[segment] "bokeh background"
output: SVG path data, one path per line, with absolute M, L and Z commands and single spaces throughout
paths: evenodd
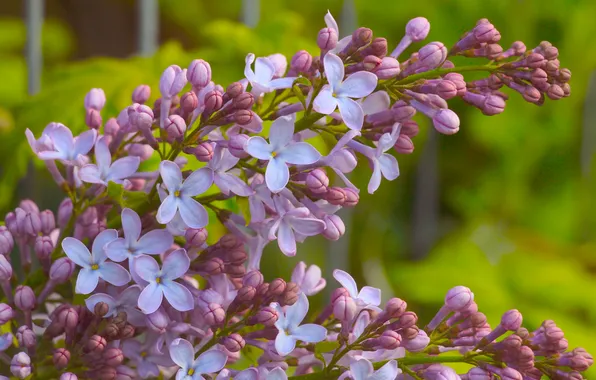
M 415 153 L 398 157 L 402 174 L 395 182 L 384 182 L 374 197 L 363 191 L 358 207 L 343 215 L 349 232 L 336 244 L 317 238 L 300 246 L 297 258 L 285 259 L 273 244 L 266 252 L 264 270 L 268 278 L 288 276 L 299 259 L 323 267 L 330 285 L 336 285 L 329 273 L 336 267 L 346 268 L 361 282 L 382 288 L 385 300 L 393 294 L 406 300 L 425 322 L 440 306 L 445 293 L 452 285 L 468 285 L 475 293 L 478 304 L 494 326 L 506 309 L 517 308 L 523 313 L 527 328 L 536 328 L 543 319 L 553 319 L 563 328 L 570 342 L 596 352 L 596 190 L 594 153 L 596 148 L 596 51 L 594 47 L 596 4 L 593 0 L 412 1 L 338 0 L 160 0 L 45 0 L 41 38 L 43 61 L 39 86 L 29 81 L 26 57 L 26 4 L 41 0 L 0 1 L 0 214 L 4 214 L 25 197 L 33 198 L 44 208 L 56 209 L 62 195 L 39 163 L 34 163 L 24 136 L 25 127 L 38 134 L 49 121 L 60 121 L 76 131 L 84 129 L 83 95 L 92 87 L 103 87 L 108 98 L 104 121 L 130 103 L 130 93 L 140 83 L 154 85 L 154 100 L 160 72 L 171 63 L 185 67 L 195 57 L 210 61 L 215 81 L 225 85 L 242 77 L 245 54 L 266 55 L 279 52 L 290 56 L 301 48 L 317 54 L 315 40 L 328 8 L 336 17 L 344 34 L 364 25 L 396 45 L 409 18 L 425 15 L 432 23 L 429 41 L 438 40 L 450 46 L 480 18 L 486 17 L 501 31 L 503 47 L 519 39 L 531 48 L 546 39 L 559 48 L 561 64 L 573 72 L 571 97 L 537 107 L 512 94 L 505 113 L 489 118 L 458 100 L 449 103 L 461 118 L 461 131 L 453 136 L 438 136 L 424 118 L 420 118 L 421 132 L 415 139 Z M 371 171 L 361 167 L 351 178 L 365 189 Z M 316 296 L 319 307 L 328 301 L 328 295 Z M 148 15 L 139 11 L 149 3 Z M 223 231 L 214 228 L 213 237 Z

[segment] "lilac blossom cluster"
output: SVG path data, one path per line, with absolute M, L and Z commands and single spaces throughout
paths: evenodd
M 160 96 L 150 107 L 151 88 L 143 84 L 132 92 L 133 104 L 104 123 L 102 113 L 106 100 L 103 89 L 91 89 L 84 101 L 87 130 L 76 136 L 61 123 L 50 123 L 38 138 L 26 131 L 32 149 L 67 195 L 57 211 L 41 210 L 30 199 L 21 202 L 0 227 L 0 284 L 4 295 L 0 302 L 0 369 L 19 379 L 114 379 L 152 378 L 261 380 L 350 378 L 355 380 L 428 379 L 580 379 L 594 360 L 583 348 L 569 349 L 562 330 L 549 320 L 532 332 L 522 327 L 520 311 L 508 310 L 497 327 L 491 328 L 469 289 L 460 285 L 448 291 L 442 308 L 425 327 L 403 300 L 393 297 L 382 306 L 380 290 L 366 285 L 360 289 L 350 274 L 339 269 L 333 273 L 338 285 L 324 309 L 309 314 L 309 298 L 327 286 L 319 267 L 299 262 L 289 281 L 279 278 L 266 281 L 259 268 L 264 247 L 275 240 L 284 255 L 295 256 L 298 242 L 317 234 L 336 241 L 346 230 L 337 210 L 357 205 L 360 191 L 347 177 L 363 159 L 373 168 L 367 191 L 374 194 L 384 178 L 390 181 L 400 176 L 397 160 L 389 151 L 405 154 L 413 152 L 412 138 L 419 132 L 415 113 L 427 115 L 438 132 L 451 135 L 459 130 L 459 117 L 448 108 L 446 100 L 458 97 L 490 116 L 504 111 L 506 95 L 499 90 L 507 86 L 535 105 L 568 96 L 570 71 L 559 66 L 557 49 L 545 41 L 530 51 L 518 40 L 506 51 L 499 45 L 500 33 L 486 20 L 481 20 L 449 50 L 441 42 L 431 42 L 399 63 L 398 58 L 412 43 L 423 41 L 431 30 L 428 21 L 420 16 L 407 23 L 405 36 L 388 55 L 388 42 L 365 27 L 340 40 L 336 21 L 329 13 L 317 38 L 318 56 L 299 50 L 288 64 L 284 55 L 246 56 L 244 78 L 224 88 L 212 82 L 210 64 L 197 58 L 185 70 L 174 64 L 164 70 L 159 85 Z M 488 58 L 489 62 L 478 66 L 455 66 L 450 60 L 459 56 Z M 228 231 L 219 238 L 207 234 L 216 217 Z M 461 73 L 473 71 L 487 72 L 487 78 L 467 82 Z M 322 136 L 334 142 L 323 154 L 313 143 Z M 468 363 L 470 370 L 458 375 L 447 363 Z M 247 205 L 242 216 L 230 209 L 241 202 Z M 160 166 L 151 168 L 148 159 L 158 157 Z

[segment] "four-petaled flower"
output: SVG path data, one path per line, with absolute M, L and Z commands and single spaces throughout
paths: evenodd
M 117 183 L 122 183 L 124 179 L 128 178 L 137 171 L 140 163 L 140 158 L 135 156 L 127 156 L 112 162 L 112 157 L 108 146 L 103 137 L 96 142 L 95 149 L 96 164 L 88 164 L 82 167 L 79 172 L 79 176 L 82 181 L 90 183 L 94 183 L 106 185 L 110 181 Z
M 160 167 L 160 172 L 163 182 L 169 193 L 160 206 L 156 217 L 158 222 L 162 224 L 168 224 L 175 216 L 178 210 L 182 219 L 187 226 L 193 228 L 202 228 L 206 226 L 208 222 L 208 214 L 204 207 L 198 202 L 192 198 L 207 191 L 213 182 L 209 172 L 198 170 L 192 173 L 187 179 L 183 181 L 180 167 L 172 161 L 162 161 Z
M 364 358 L 358 359 L 360 360 L 355 361 L 350 364 L 350 377 L 354 380 L 394 380 L 400 371 L 395 360 L 391 360 L 377 370 L 375 372 L 371 362 Z
M 336 55 L 331 53 L 327 53 L 324 58 L 324 70 L 330 86 L 325 86 L 316 97 L 313 104 L 315 110 L 320 113 L 330 115 L 335 109 L 339 107 L 339 111 L 342 118 L 347 127 L 354 130 L 361 130 L 364 119 L 364 113 L 360 104 L 351 98 L 358 99 L 367 96 L 373 92 L 377 84 L 377 77 L 372 73 L 365 71 L 359 71 L 351 75 L 344 81 L 345 74 L 343 61 Z
M 189 268 L 190 264 L 190 259 L 184 249 L 178 249 L 167 256 L 163 261 L 162 269 L 153 257 L 144 255 L 135 259 L 133 265 L 133 269 L 138 276 L 149 283 L 143 290 L 140 295 L 138 301 L 138 307 L 146 314 L 150 314 L 156 311 L 160 307 L 164 296 L 173 308 L 179 311 L 187 311 L 192 309 L 194 305 L 194 300 L 190 291 L 185 286 L 173 281 L 185 275 Z
M 326 338 L 327 330 L 322 326 L 315 324 L 308 324 L 300 325 L 306 316 L 309 308 L 309 303 L 307 297 L 304 293 L 300 293 L 297 301 L 294 305 L 286 307 L 285 313 L 280 305 L 274 302 L 270 305 L 278 312 L 278 320 L 274 323 L 279 332 L 275 340 L 275 348 L 279 355 L 284 356 L 288 355 L 294 350 L 297 341 L 303 341 L 309 343 L 317 343 L 322 341 Z
M 227 355 L 223 352 L 215 349 L 204 352 L 195 360 L 195 356 L 194 349 L 191 343 L 184 339 L 178 338 L 172 342 L 169 349 L 171 358 L 174 363 L 180 367 L 176 375 L 176 380 L 194 380 L 205 379 L 201 375 L 220 371 L 225 365 L 227 361 Z
M 255 54 L 249 53 L 245 60 L 246 65 L 244 71 L 245 76 L 252 86 L 251 92 L 256 96 L 279 89 L 291 88 L 296 77 L 289 77 L 273 79 L 276 69 L 274 65 L 269 58 L 260 57 L 255 59 Z M 254 72 L 251 66 L 255 61 L 255 69 Z
M 98 234 L 93 242 L 91 253 L 88 249 L 82 242 L 69 236 L 62 241 L 62 247 L 67 256 L 76 264 L 82 268 L 79 273 L 76 284 L 75 291 L 81 294 L 90 294 L 97 286 L 100 278 L 109 283 L 116 286 L 122 286 L 128 283 L 131 278 L 129 273 L 121 266 L 115 263 L 107 262 L 107 256 L 104 249 L 107 244 L 118 237 L 117 231 L 112 229 L 107 229 Z
M 151 339 L 147 340 L 142 344 L 138 341 L 134 339 L 128 339 L 122 343 L 122 351 L 125 356 L 135 362 L 138 374 L 142 378 L 159 377 L 160 371 L 158 365 L 169 367 L 172 366 L 172 361 L 168 357 L 163 355 L 154 348 L 155 342 Z
M 316 265 L 312 265 L 307 268 L 307 265 L 301 261 L 296 266 L 292 273 L 291 280 L 299 286 L 301 291 L 308 296 L 314 295 L 321 291 L 326 285 L 326 280 L 322 276 L 321 268 Z
M 50 138 L 53 145 L 53 150 L 46 150 L 38 152 L 38 157 L 44 160 L 61 160 L 67 164 L 74 165 L 79 157 L 88 153 L 93 148 L 97 135 L 97 131 L 92 129 L 82 133 L 76 138 L 73 137 L 71 130 L 63 125 L 58 125 L 51 129 Z
M 100 302 L 105 303 L 108 307 L 108 311 L 103 318 L 115 317 L 120 312 L 125 312 L 127 315 L 127 321 L 137 327 L 145 326 L 145 316 L 136 308 L 141 291 L 141 287 L 138 285 L 133 285 L 122 291 L 117 293 L 113 296 L 105 293 L 95 293 L 85 300 L 86 305 L 89 311 L 93 312 L 96 305 Z
M 302 241 L 305 236 L 314 236 L 324 231 L 326 227 L 325 222 L 313 217 L 307 207 L 300 207 L 294 208 L 291 204 L 288 199 L 280 196 L 275 196 L 274 201 L 278 215 L 271 226 L 268 235 L 270 240 L 277 239 L 280 250 L 287 256 L 296 256 L 296 241 Z
M 199 169 L 199 171 L 204 171 L 207 175 L 211 177 L 211 183 L 215 183 L 224 195 L 230 195 L 230 192 L 240 196 L 248 196 L 253 194 L 254 192 L 245 182 L 235 175 L 229 172 L 233 168 L 235 167 L 239 160 L 239 158 L 233 156 L 229 151 L 229 150 L 217 145 L 213 153 L 213 158 L 211 159 L 206 167 Z
M 342 270 L 337 269 L 333 271 L 333 277 L 348 291 L 350 296 L 354 299 L 359 308 L 363 309 L 365 308 L 378 311 L 382 311 L 378 307 L 381 302 L 381 293 L 380 289 L 369 286 L 364 286 L 359 292 L 358 290 L 356 282 L 350 274 Z
M 295 114 L 290 116 L 280 117 L 272 123 L 269 135 L 270 144 L 263 137 L 257 136 L 253 136 L 247 141 L 246 152 L 257 159 L 269 161 L 266 169 L 265 178 L 266 183 L 271 192 L 277 193 L 283 190 L 289 181 L 290 175 L 289 169 L 287 164 L 306 165 L 312 164 L 316 162 L 321 158 L 321 154 L 311 145 L 305 142 L 299 142 L 293 141 L 294 131 Z

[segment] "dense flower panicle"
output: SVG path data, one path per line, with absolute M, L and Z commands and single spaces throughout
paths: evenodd
M 412 154 L 419 125 L 415 118 L 426 115 L 440 134 L 458 133 L 461 121 L 447 101 L 457 97 L 489 116 L 505 112 L 507 87 L 533 105 L 570 96 L 570 71 L 560 65 L 557 48 L 545 41 L 533 49 L 516 40 L 507 50 L 499 45 L 501 36 L 495 26 L 483 19 L 450 48 L 438 41 L 425 44 L 409 57 L 399 58 L 408 46 L 425 40 L 431 25 L 423 16 L 410 20 L 397 46 L 364 27 L 341 39 L 336 20 L 328 12 L 316 40 L 320 52 L 299 51 L 289 60 L 279 53 L 260 58 L 248 53 L 243 77 L 226 87 L 213 82 L 211 64 L 199 58 L 184 68 L 174 65 L 165 68 L 151 104 L 151 87 L 139 84 L 130 97 L 133 103 L 108 119 L 105 92 L 92 88 L 84 99 L 86 131 L 75 133 L 60 123 L 49 123 L 37 138 L 29 129 L 25 135 L 35 155 L 43 160 L 53 179 L 68 194 L 56 212 L 40 210 L 33 201 L 23 200 L 0 227 L 0 325 L 9 330 L 0 335 L 0 371 L 21 379 L 31 376 L 64 380 L 153 378 L 262 380 L 347 378 L 359 380 L 428 379 L 581 379 L 594 360 L 583 348 L 571 349 L 562 329 L 549 320 L 532 332 L 522 327 L 522 313 L 514 308 L 504 313 L 499 324 L 492 329 L 467 286 L 452 287 L 436 315 L 424 327 L 404 300 L 395 297 L 382 305 L 380 288 L 358 285 L 346 270 L 332 272 L 339 285 L 323 310 L 309 310 L 309 297 L 321 292 L 327 284 L 320 267 L 299 262 L 289 279 L 265 277 L 259 270 L 265 247 L 275 239 L 283 255 L 298 255 L 297 243 L 317 234 L 336 241 L 347 231 L 338 210 L 359 204 L 360 190 L 346 175 L 368 162 L 372 172 L 366 191 L 376 193 L 383 179 L 396 180 L 400 169 L 393 153 Z M 491 60 L 486 65 L 458 67 L 457 56 Z M 447 363 L 460 360 L 474 367 L 459 376 Z M 476 70 L 487 73 L 487 77 L 468 81 L 462 73 Z M 228 233 L 217 237 L 214 223 L 222 223 Z M 20 255 L 21 270 L 14 270 L 13 250 Z M 160 165 L 152 168 L 150 158 L 160 156 Z M 238 359 L 247 353 L 251 364 Z M 460 356 L 439 356 L 448 351 Z M 322 148 L 321 141 L 334 143 Z

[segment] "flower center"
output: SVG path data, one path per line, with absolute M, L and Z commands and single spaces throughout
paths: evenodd
M 155 281 L 158 285 L 159 284 L 162 282 L 162 278 L 161 277 L 157 277 Z
M 97 270 L 99 269 L 99 265 L 97 264 L 92 264 L 91 267 L 92 270 Z
M 146 357 L 147 356 L 147 352 L 146 351 L 142 351 L 140 354 L 141 357 Z
M 274 150 L 271 154 L 271 155 L 273 158 L 277 156 L 279 154 L 275 151 Z
M 175 192 L 174 190 L 174 194 L 176 197 L 180 197 L 181 192 L 179 191 L 181 190 L 176 190 Z
M 191 376 L 195 373 L 195 369 L 193 368 L 192 368 L 188 370 L 187 375 Z

